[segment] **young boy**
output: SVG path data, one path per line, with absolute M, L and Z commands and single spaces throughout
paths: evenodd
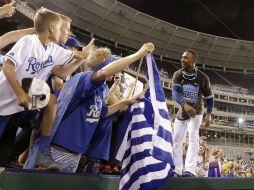
M 24 108 L 28 108 L 31 103 L 31 97 L 22 89 L 21 85 L 23 78 L 36 78 L 45 81 L 53 67 L 58 65 L 62 65 L 62 67 L 57 67 L 58 73 L 68 73 L 67 71 L 72 65 L 66 67 L 65 63 L 67 63 L 74 57 L 78 59 L 83 59 L 87 57 L 92 48 L 92 42 L 85 47 L 80 52 L 67 50 L 57 45 L 59 39 L 62 20 L 58 14 L 45 8 L 42 8 L 37 11 L 34 20 L 34 24 L 36 35 L 29 35 L 20 39 L 6 55 L 7 58 L 3 67 L 3 72 L 0 73 L 0 94 L 1 98 L 0 105 L 0 138 L 6 126 L 10 122 L 12 117 L 18 117 L 24 110 Z M 36 161 L 36 165 L 47 169 L 57 169 L 58 165 L 53 161 L 49 154 L 49 143 L 52 125 L 55 117 L 56 107 L 56 98 L 51 94 L 48 105 L 44 108 L 44 112 L 41 124 L 39 153 Z
M 9 165 L 11 162 L 15 144 L 16 133 L 17 129 L 17 124 L 21 126 L 23 124 L 22 123 L 15 120 L 13 120 L 13 127 L 10 123 L 8 129 L 9 130 L 6 130 L 4 134 L 4 138 L 0 138 L 0 153 L 1 151 L 0 158 L 0 165 L 3 166 Z M 16 30 L 8 32 L 1 36 L 0 37 L 0 49 L 2 49 L 8 45 L 17 41 L 24 36 L 35 33 L 35 29 L 33 28 L 25 28 L 27 29 Z M 15 9 L 11 4 L 13 3 L 3 6 L 5 7 L 0 8 L 0 12 L 4 9 L 6 13 L 14 11 Z M 0 71 L 2 71 L 2 66 L 5 61 L 4 55 L 0 55 Z M 20 121 L 22 120 L 21 118 Z
M 51 91 L 52 93 L 56 91 L 58 89 L 62 87 L 63 87 L 64 83 L 64 79 L 60 78 L 57 76 L 53 74 L 52 73 L 49 77 L 47 82 L 51 89 Z M 59 46 L 66 48 L 64 49 L 68 49 L 72 51 L 78 51 L 83 48 L 82 47 L 79 41 L 73 37 L 69 37 L 65 44 Z M 86 60 L 74 60 L 68 64 L 77 64 L 75 65 L 79 66 L 76 70 L 72 72 L 71 70 L 70 74 L 71 72 L 71 76 L 73 76 L 78 73 L 81 72 L 81 68 L 84 68 L 85 65 L 88 65 L 83 62 Z M 65 33 L 62 35 L 65 35 L 66 31 Z M 80 67 L 79 65 L 80 63 Z M 57 69 L 56 67 L 55 69 Z
M 104 83 L 106 79 L 112 76 L 122 70 L 129 65 L 140 59 L 149 52 L 153 51 L 154 47 L 152 43 L 148 43 L 143 45 L 141 49 L 135 53 L 122 59 L 116 60 L 111 56 L 105 56 L 102 62 L 93 59 L 93 54 L 96 50 L 93 51 L 88 60 L 93 71 L 89 71 L 75 75 L 74 77 L 67 81 L 58 98 L 58 108 L 57 115 L 53 131 L 56 131 L 53 135 L 51 152 L 52 156 L 61 166 L 61 171 L 70 172 L 75 172 L 81 154 L 97 159 L 108 159 L 109 147 L 111 132 L 111 127 L 106 123 L 111 121 L 105 120 L 104 119 L 118 111 L 122 108 L 131 103 L 135 102 L 135 99 L 125 100 L 117 104 L 108 107 L 105 103 L 105 92 L 107 88 Z M 103 120 L 105 121 L 102 125 L 98 123 Z M 71 92 L 68 94 L 65 92 Z M 62 110 L 66 110 L 63 113 Z
M 71 18 L 68 17 L 64 15 L 58 13 L 62 20 L 62 24 L 60 29 L 61 33 L 59 40 L 59 44 L 62 44 L 60 45 L 65 46 L 64 43 L 65 45 L 71 33 L 70 28 L 71 30 L 71 22 L 72 22 Z M 66 47 L 65 49 L 67 49 Z
M 79 59 L 78 57 L 74 57 L 74 59 L 69 63 L 65 65 L 66 69 L 63 71 L 61 68 L 61 66 L 56 66 L 51 70 L 52 74 L 64 79 L 68 76 L 70 76 L 76 69 L 80 67 L 80 65 L 84 63 L 84 59 Z M 62 20 L 62 24 L 60 30 L 60 35 L 58 43 L 60 46 L 66 49 L 68 49 L 69 48 L 65 45 L 70 35 L 70 24 L 72 20 L 68 17 L 64 15 L 58 13 Z M 74 52 L 79 52 L 79 50 L 75 49 L 70 50 Z M 81 47 L 80 49 L 82 49 Z M 78 59 L 75 59 L 76 58 Z

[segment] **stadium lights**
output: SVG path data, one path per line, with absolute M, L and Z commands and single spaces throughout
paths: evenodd
M 244 121 L 244 119 L 243 118 L 239 118 L 238 121 L 239 123 L 243 123 Z

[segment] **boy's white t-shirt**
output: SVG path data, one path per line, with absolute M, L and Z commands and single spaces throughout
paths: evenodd
M 65 49 L 56 44 L 51 42 L 44 47 L 38 38 L 34 33 L 33 35 L 28 35 L 20 39 L 6 55 L 6 59 L 11 60 L 15 66 L 16 77 L 20 84 L 23 78 L 35 78 L 40 79 L 46 81 L 53 67 L 57 65 L 63 65 L 67 63 L 71 60 L 73 56 L 73 52 Z M 1 70 L 0 75 L 0 115 L 10 115 L 24 110 L 24 108 L 19 106 L 17 101 L 17 97 L 14 91 L 7 80 L 3 72 Z

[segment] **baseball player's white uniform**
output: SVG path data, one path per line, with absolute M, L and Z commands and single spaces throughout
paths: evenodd
M 207 99 L 213 97 L 212 91 L 209 80 L 208 76 L 204 73 L 197 69 L 196 70 L 196 75 L 194 79 L 189 80 L 183 77 L 183 73 L 182 68 L 174 73 L 173 80 L 173 86 L 180 86 L 182 91 L 182 96 L 188 104 L 192 106 L 196 111 L 196 116 L 192 119 L 181 107 L 178 111 L 177 116 L 174 123 L 173 150 L 173 158 L 175 166 L 175 171 L 178 175 L 182 175 L 183 165 L 183 149 L 182 151 L 183 142 L 186 136 L 187 132 L 189 136 L 189 143 L 186 157 L 185 162 L 185 171 L 191 172 L 195 176 L 195 169 L 197 161 L 198 150 L 199 142 L 199 129 L 202 122 L 204 108 L 203 95 Z

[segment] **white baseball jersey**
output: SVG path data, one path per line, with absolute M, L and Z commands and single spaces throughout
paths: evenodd
M 51 70 L 53 66 L 60 65 L 67 63 L 71 60 L 73 56 L 73 52 L 65 49 L 51 42 L 45 46 L 41 43 L 36 34 L 28 35 L 20 39 L 6 55 L 6 59 L 11 60 L 15 66 L 16 77 L 20 84 L 23 78 L 35 78 L 40 79 L 46 81 Z M 24 110 L 24 108 L 19 106 L 17 101 L 17 97 L 14 91 L 7 80 L 3 72 L 0 72 L 0 115 L 10 115 Z

